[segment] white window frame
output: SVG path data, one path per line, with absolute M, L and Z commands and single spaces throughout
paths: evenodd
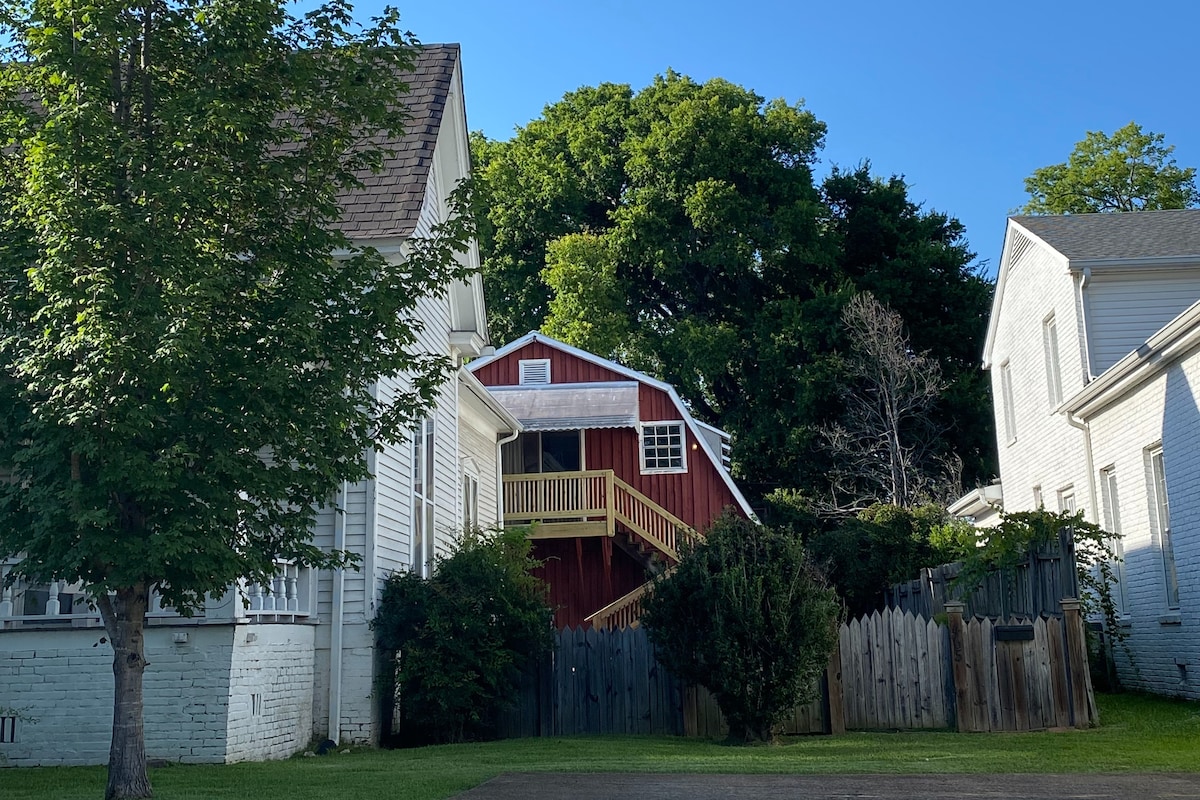
M 411 571 L 423 577 L 429 577 L 433 551 L 434 525 L 436 517 L 435 490 L 436 470 L 435 448 L 436 426 L 434 417 L 430 416 L 420 421 L 414 430 L 411 452 L 412 460 L 412 487 L 410 567 Z
M 1149 463 L 1152 523 L 1159 545 L 1162 561 L 1166 605 L 1168 609 L 1173 611 L 1180 609 L 1178 577 L 1173 548 L 1169 504 L 1168 488 L 1165 476 L 1165 464 L 1162 445 L 1158 444 L 1147 450 L 1147 458 Z
M 1124 615 L 1128 610 L 1123 543 L 1121 536 L 1120 506 L 1116 467 L 1110 464 L 1099 471 L 1103 508 L 1103 526 L 1105 531 L 1111 535 L 1110 542 L 1114 557 L 1112 568 L 1116 589 L 1112 596 L 1119 612 Z
M 1017 438 L 1015 407 L 1013 401 L 1013 395 L 1011 369 L 1010 361 L 1006 360 L 1000 364 L 1001 401 L 1003 408 L 1005 434 L 1008 444 L 1014 443 Z
M 1042 487 L 1039 483 L 1032 488 L 1033 504 L 1036 510 L 1044 510 L 1044 501 Z
M 1058 490 L 1057 494 L 1058 506 L 1059 513 L 1074 513 L 1078 510 L 1077 501 L 1075 490 L 1073 485 L 1067 485 Z
M 640 469 L 642 474 L 661 474 L 684 473 L 688 472 L 687 463 L 687 429 L 683 420 L 661 420 L 657 421 L 644 421 L 639 424 L 639 451 Z M 679 439 L 679 456 L 680 464 L 676 466 L 648 466 L 647 459 L 647 428 L 670 426 L 677 428 Z M 651 435 L 673 437 L 673 433 L 657 434 Z M 671 448 L 672 444 L 668 443 L 666 447 Z M 654 448 L 661 446 L 656 443 Z M 669 454 L 668 459 L 674 459 Z
M 472 471 L 465 471 L 463 475 L 463 509 L 462 514 L 464 529 L 480 527 L 479 514 L 479 476 Z
M 1055 317 L 1052 312 L 1043 322 L 1043 337 L 1046 366 L 1049 405 L 1052 412 L 1062 403 L 1062 388 L 1058 341 Z
M 518 361 L 518 385 L 548 385 L 552 382 L 551 365 L 551 359 L 523 359 Z M 530 380 L 527 378 L 535 378 L 544 373 L 544 380 Z

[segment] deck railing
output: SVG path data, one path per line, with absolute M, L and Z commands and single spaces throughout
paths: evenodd
M 597 630 L 604 629 L 610 630 L 639 627 L 643 600 L 649 590 L 651 583 L 647 582 L 601 609 L 585 618 L 585 622 Z
M 574 472 L 510 475 L 504 476 L 504 517 L 506 526 L 533 522 L 567 523 L 576 522 L 604 522 L 604 534 L 611 536 L 616 533 L 617 523 L 665 556 L 671 563 L 677 562 L 679 545 L 684 537 L 695 536 L 695 531 L 686 523 L 616 476 L 612 470 L 591 470 Z
M 81 583 L 70 584 L 61 580 L 39 585 L 20 580 L 8 585 L 7 577 L 16 561 L 0 562 L 0 630 L 28 627 L 97 627 L 103 624 L 99 611 L 88 598 Z M 315 614 L 315 572 L 280 558 L 277 562 L 278 572 L 268 585 L 239 582 L 232 609 L 233 617 L 259 622 L 283 622 L 302 621 Z M 175 609 L 163 606 L 160 594 L 152 591 L 147 616 L 149 623 L 175 620 L 181 617 Z M 198 620 L 206 619 L 208 609 L 200 608 L 193 612 L 191 619 Z M 221 617 L 227 621 L 233 621 L 226 612 L 208 618 Z M 229 603 L 218 603 L 229 609 Z

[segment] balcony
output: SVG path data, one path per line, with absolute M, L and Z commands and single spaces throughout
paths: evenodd
M 300 622 L 315 621 L 315 572 L 280 558 L 274 578 L 266 585 L 240 581 L 220 600 L 209 600 L 188 619 L 193 622 L 225 623 L 240 622 Z M 0 563 L 0 631 L 24 628 L 80 628 L 103 627 L 100 613 L 89 601 L 80 583 L 67 584 L 64 580 L 34 586 L 19 579 L 10 586 L 4 584 L 15 561 Z M 163 606 L 159 595 L 152 592 L 150 608 L 147 613 L 147 625 L 176 624 L 183 618 L 172 608 Z
M 619 532 L 627 533 L 638 545 L 660 556 L 669 564 L 677 563 L 679 544 L 697 534 L 690 526 L 616 476 L 612 470 L 587 470 L 589 471 L 504 475 L 504 526 L 534 524 L 531 538 L 570 538 L 590 536 L 613 536 Z

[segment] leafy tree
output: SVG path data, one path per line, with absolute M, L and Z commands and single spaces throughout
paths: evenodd
M 475 739 L 491 731 L 499 708 L 516 700 L 520 673 L 531 657 L 547 651 L 553 641 L 544 584 L 530 573 L 539 563 L 530 557 L 531 545 L 523 529 L 513 529 L 488 534 L 468 530 L 452 555 L 438 562 L 429 580 L 408 572 L 394 573 L 385 585 L 380 611 L 373 624 L 380 646 L 395 654 L 395 690 L 407 743 L 456 742 Z
M 150 797 L 142 726 L 143 626 L 152 592 L 185 614 L 241 577 L 266 582 L 280 557 L 321 568 L 344 565 L 348 554 L 322 552 L 310 543 L 310 524 L 341 481 L 366 477 L 365 448 L 401 438 L 445 372 L 441 361 L 413 353 L 412 315 L 417 299 L 460 274 L 451 252 L 465 247 L 466 219 L 458 218 L 396 265 L 372 249 L 356 250 L 338 230 L 338 196 L 376 168 L 404 124 L 402 75 L 414 49 L 390 10 L 365 29 L 353 24 L 344 0 L 333 0 L 296 19 L 276 3 L 199 2 L 4 0 L 0 23 L 8 43 L 0 83 L 0 462 L 10 479 L 0 484 L 0 557 L 22 556 L 12 575 L 32 582 L 81 581 L 101 614 L 114 652 L 115 702 L 107 797 Z M 385 407 L 371 392 L 379 375 L 412 373 L 414 388 Z
M 762 495 L 779 485 L 823 490 L 831 459 L 821 446 L 820 428 L 841 416 L 841 308 L 859 290 L 868 290 L 903 315 L 917 349 L 934 351 L 949 384 L 936 413 L 948 450 L 960 450 L 969 478 L 991 475 L 990 403 L 977 363 L 991 287 L 967 265 L 972 259 L 958 222 L 913 204 L 902 179 L 873 179 L 868 163 L 815 184 L 812 170 L 826 127 L 801 105 L 765 99 L 719 78 L 702 84 L 671 72 L 636 93 L 626 85 L 604 84 L 571 92 L 505 143 L 475 138 L 482 251 L 494 331 L 500 340 L 539 327 L 567 341 L 650 372 L 675 386 L 699 418 L 734 432 L 734 459 L 738 477 Z
M 1172 156 L 1174 145 L 1164 145 L 1164 135 L 1143 131 L 1140 125 L 1132 121 L 1109 136 L 1100 131 L 1088 132 L 1084 140 L 1077 143 L 1067 162 L 1039 168 L 1024 183 L 1031 200 L 1022 208 L 1026 214 L 1067 214 L 1097 212 L 1120 212 L 1186 208 L 1200 204 L 1200 192 L 1195 184 L 1196 168 L 1179 168 Z
M 809 551 L 814 561 L 822 567 L 846 604 L 850 614 L 855 616 L 871 612 L 879 606 L 882 591 L 895 583 L 912 579 L 921 569 L 955 561 L 962 557 L 965 550 L 974 549 L 970 525 L 950 518 L 943 507 L 931 504 L 910 509 L 880 503 L 812 535 L 808 542 Z
M 731 741 L 770 741 L 793 708 L 815 699 L 817 681 L 836 645 L 841 608 L 835 594 L 806 556 L 799 534 L 765 527 L 729 513 L 715 522 L 704 540 L 685 548 L 677 568 L 658 577 L 645 603 L 643 621 L 663 663 L 683 679 L 709 688 L 729 724 Z

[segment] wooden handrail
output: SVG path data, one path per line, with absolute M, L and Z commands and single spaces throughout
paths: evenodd
M 604 519 L 609 537 L 615 535 L 617 522 L 673 563 L 677 562 L 680 537 L 689 538 L 698 535 L 689 525 L 615 475 L 614 470 L 587 470 L 583 471 L 510 475 L 504 476 L 505 522 Z
M 635 628 L 639 626 L 641 613 L 641 600 L 648 592 L 653 582 L 647 582 L 609 604 L 585 618 L 584 622 L 592 625 L 594 629 Z

